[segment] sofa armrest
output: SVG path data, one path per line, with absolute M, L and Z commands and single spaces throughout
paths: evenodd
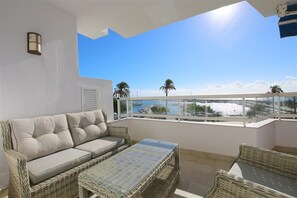
M 7 160 L 9 171 L 9 177 L 10 175 L 9 181 L 10 185 L 9 186 L 9 197 L 19 198 L 20 197 L 24 197 L 29 198 L 31 197 L 29 176 L 27 166 L 27 157 L 24 155 L 12 149 L 4 151 Z
M 3 145 L 3 149 L 6 150 L 12 149 L 12 143 L 11 132 L 10 128 L 9 121 L 0 121 L 0 130 L 2 135 Z
M 128 132 L 128 127 L 111 126 L 109 124 L 108 129 L 109 131 L 111 136 L 119 137 L 122 138 L 126 139 L 126 141 L 130 146 L 131 144 L 131 138 Z
M 240 144 L 240 152 L 238 156 L 235 160 L 235 162 L 241 162 L 260 168 L 293 179 L 297 179 L 297 156 L 295 156 L 270 150 L 265 149 L 246 145 L 242 144 L 241 146 Z
M 294 198 L 290 196 L 274 190 L 258 184 L 244 179 L 235 175 L 230 173 L 223 170 L 219 170 L 216 174 L 215 180 L 212 189 L 207 192 L 204 196 L 204 198 L 208 198 L 231 197 L 239 197 L 243 198 L 245 197 L 249 198 L 253 197 L 262 198 Z

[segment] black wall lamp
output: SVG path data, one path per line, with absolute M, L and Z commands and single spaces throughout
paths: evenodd
M 27 43 L 28 53 L 39 55 L 41 55 L 41 35 L 37 33 L 33 32 L 28 32 L 27 35 Z

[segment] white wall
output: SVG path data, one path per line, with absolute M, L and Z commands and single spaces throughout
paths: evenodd
M 271 119 L 267 119 L 269 120 L 264 120 L 261 125 L 257 130 L 257 146 L 262 148 L 271 149 L 275 147 L 276 145 L 275 125 L 275 120 Z
M 211 123 L 190 123 L 160 120 L 140 119 L 133 119 L 123 120 L 112 123 L 113 125 L 129 127 L 129 133 L 133 140 L 139 141 L 145 138 L 150 138 L 171 141 L 180 144 L 181 148 L 220 154 L 225 155 L 236 156 L 238 153 L 239 145 L 243 143 L 264 148 L 271 149 L 277 146 L 291 147 L 296 148 L 297 146 L 297 120 L 285 121 L 281 121 L 270 119 L 260 122 L 247 125 L 247 127 L 218 125 Z
M 1 109 L 0 115 L 0 119 L 8 119 L 18 117 L 26 117 L 42 115 L 48 115 L 70 111 L 79 110 L 79 91 L 78 87 L 74 82 L 78 80 L 77 53 L 76 19 L 72 16 L 63 12 L 56 8 L 45 3 L 35 2 L 21 2 L 1 2 L 1 58 L 0 71 L 1 101 L 0 105 Z M 39 32 L 42 36 L 42 56 L 27 54 L 27 31 Z
M 239 145 L 243 143 L 256 146 L 257 144 L 257 129 L 252 127 L 229 126 L 209 124 L 210 123 L 189 123 L 172 121 L 141 119 L 129 119 L 113 123 L 114 125 L 123 126 L 129 126 L 129 133 L 132 139 L 138 141 L 147 138 L 158 139 L 175 142 L 179 144 L 181 148 L 225 155 L 236 156 L 239 151 Z
M 81 78 L 78 71 L 77 38 L 77 28 L 76 17 L 69 14 L 46 2 L 32 1 L 0 1 L 0 120 L 24 117 L 31 117 L 43 115 L 51 115 L 61 113 L 81 111 L 81 104 L 80 87 L 98 87 L 99 91 L 99 105 L 106 111 L 109 119 L 113 119 L 112 106 L 112 82 L 104 80 Z M 42 34 L 42 56 L 27 54 L 27 32 L 32 31 Z M 1 145 L 0 147 L 0 189 L 7 180 L 7 169 L 3 155 Z M 3 144 L 0 137 L 0 144 Z
M 297 121 L 295 120 L 280 120 L 282 121 L 277 120 L 275 123 L 276 135 L 276 144 L 277 146 L 281 146 L 288 147 L 297 148 Z
M 80 87 L 82 83 L 85 87 L 92 86 L 100 87 L 100 105 L 105 108 L 111 120 L 112 116 L 112 82 L 104 80 L 80 78 L 78 71 L 76 19 L 75 17 L 49 4 L 42 2 L 1 2 L 1 35 L 0 40 L 1 44 L 0 84 L 0 93 L 1 97 L 0 104 L 0 119 L 7 119 L 19 117 L 30 117 L 42 115 L 51 115 L 59 113 L 72 112 L 76 112 L 81 110 Z M 42 36 L 42 56 L 27 54 L 27 31 L 39 32 Z
M 85 87 L 98 88 L 99 94 L 99 108 L 103 110 L 107 115 L 107 118 L 109 121 L 114 119 L 113 114 L 113 95 L 112 90 L 113 92 L 112 85 L 112 81 L 108 80 L 95 79 L 82 77 L 79 80 L 79 86 L 81 87 Z

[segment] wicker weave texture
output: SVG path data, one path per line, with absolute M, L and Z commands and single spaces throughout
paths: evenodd
M 3 145 L 4 151 L 7 150 L 12 149 L 12 140 L 10 130 L 10 126 L 8 121 L 0 121 L 0 126 L 1 126 L 0 128 L 2 132 L 3 141 Z
M 216 175 L 215 180 L 214 186 L 213 187 L 210 191 L 206 193 L 205 198 L 220 198 L 224 197 L 237 198 L 292 198 L 294 197 L 279 192 L 258 184 L 244 179 L 233 174 L 227 172 L 223 170 L 219 170 Z
M 80 195 L 82 197 L 87 195 L 86 190 L 90 191 L 101 197 L 139 197 L 144 190 L 152 183 L 163 169 L 174 157 L 179 155 L 178 145 L 172 143 L 150 140 L 143 140 L 122 152 L 95 166 L 83 172 L 79 175 Z M 179 169 L 178 163 L 176 167 Z
M 216 175 L 215 181 L 213 186 L 210 191 L 206 193 L 204 197 L 209 198 L 233 197 L 244 198 L 254 198 L 252 197 L 261 198 L 292 198 L 292 196 L 285 194 L 262 185 L 249 181 L 237 176 L 227 172 L 223 170 L 219 170 Z M 240 146 L 240 153 L 233 163 L 240 162 L 256 167 L 296 180 L 297 176 L 297 156 L 290 155 L 256 147 L 250 146 L 244 144 Z
M 127 144 L 131 145 L 131 139 L 128 132 L 128 128 L 127 127 L 113 126 L 108 125 L 108 129 L 111 136 L 125 138 L 127 143 Z
M 14 198 L 45 198 L 49 197 L 60 198 L 69 198 L 78 197 L 78 175 L 79 173 L 96 164 L 127 148 L 128 146 L 127 144 L 122 146 L 99 157 L 91 160 L 74 168 L 67 171 L 49 179 L 36 185 L 32 186 L 30 184 L 27 166 L 26 165 L 27 160 L 24 155 L 12 149 L 10 126 L 8 121 L 0 121 L 0 128 L 2 133 L 3 139 L 3 146 L 8 165 L 10 177 L 9 180 L 9 197 Z M 127 137 L 127 129 L 123 129 L 123 136 Z M 118 132 L 118 137 L 120 137 L 120 129 Z
M 287 154 L 255 147 L 246 145 L 244 145 L 244 144 L 240 146 L 240 152 L 237 158 L 235 161 L 241 162 L 261 168 L 289 178 L 297 180 L 297 156 L 295 156 Z
M 167 166 L 163 168 L 163 170 L 159 173 L 157 177 L 149 187 L 141 194 L 141 198 L 162 198 L 167 197 L 169 193 L 177 183 L 179 179 L 179 169 L 171 165 L 167 165 Z

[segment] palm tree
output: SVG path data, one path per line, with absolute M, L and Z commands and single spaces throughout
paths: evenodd
M 280 87 L 279 85 L 273 85 L 275 86 L 270 86 L 271 93 L 283 93 L 283 91 Z
M 275 86 L 270 86 L 270 89 L 271 93 L 283 93 L 283 91 L 280 87 L 279 85 L 273 85 Z M 273 114 L 275 111 L 275 103 L 274 105 L 275 101 L 274 96 L 273 98 Z
M 160 90 L 164 91 L 166 95 L 167 96 L 168 96 L 168 92 L 171 90 L 176 90 L 174 83 L 171 79 L 167 79 L 164 84 L 164 85 L 160 87 Z M 168 106 L 168 102 L 166 99 L 166 110 L 165 114 L 167 115 Z
M 171 79 L 167 79 L 164 84 L 164 85 L 160 87 L 160 90 L 164 91 L 166 95 L 167 96 L 168 96 L 168 92 L 171 90 L 176 90 L 174 83 Z
M 121 81 L 123 82 L 121 82 L 117 84 L 115 89 L 114 90 L 113 96 L 116 97 L 128 97 L 130 94 L 129 85 L 125 82 Z

